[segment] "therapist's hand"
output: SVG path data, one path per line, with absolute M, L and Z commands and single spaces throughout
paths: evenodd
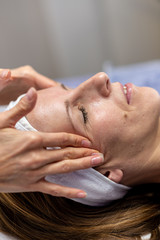
M 71 134 L 63 133 L 48 133 L 20 131 L 15 129 L 14 127 L 16 123 L 20 118 L 28 113 L 34 107 L 37 96 L 36 90 L 32 88 L 29 91 L 26 96 L 22 98 L 20 102 L 15 107 L 8 111 L 0 113 L 0 192 L 27 192 L 31 191 L 33 192 L 37 191 L 53 195 L 54 196 L 63 196 L 68 198 L 83 197 L 86 195 L 82 190 L 70 188 L 58 185 L 45 181 L 45 176 L 49 174 L 62 173 L 87 168 L 98 165 L 97 160 L 99 155 L 91 155 L 97 151 L 88 148 L 91 146 L 89 141 L 83 137 Z M 63 149 L 55 150 L 46 150 L 46 147 L 54 147 L 59 145 Z
M 16 98 L 22 94 L 27 92 L 30 87 L 33 87 L 38 90 L 50 87 L 52 87 L 58 84 L 58 83 L 38 73 L 30 66 L 24 66 L 15 69 L 9 70 L 11 69 L 0 69 L 0 104 L 3 105 L 8 104 L 11 100 L 15 100 Z

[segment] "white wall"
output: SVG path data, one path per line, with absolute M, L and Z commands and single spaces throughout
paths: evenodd
M 41 16 L 40 7 L 38 1 L 33 0 L 0 0 L 0 68 L 7 67 L 11 68 L 22 65 L 28 64 L 32 65 L 38 69 L 46 74 L 49 72 L 52 72 L 52 57 L 49 46 L 48 41 L 48 37 L 45 31 L 44 22 Z
M 156 58 L 160 58 L 160 1 L 154 0 L 117 0 L 109 0 L 107 1 L 103 1 L 105 8 L 103 9 L 108 9 L 108 15 L 105 14 L 106 18 L 110 23 L 108 27 L 110 30 L 110 39 L 111 45 L 110 59 L 112 59 L 115 64 L 124 64 L 131 63 L 139 61 L 144 61 Z M 105 30 L 105 37 L 107 42 L 107 28 L 105 25 L 105 19 L 103 22 L 103 27 Z
M 40 72 L 53 78 L 80 75 L 97 72 L 102 70 L 102 65 L 105 60 L 111 60 L 113 64 L 120 65 L 155 59 L 160 57 L 160 0 L 0 0 L 0 67 L 14 67 L 26 64 L 30 64 Z
M 43 8 L 46 25 L 48 32 L 48 38 L 51 40 L 50 45 L 52 52 L 52 56 L 54 57 L 55 50 L 60 66 L 59 70 L 64 72 L 63 76 L 75 75 L 84 73 L 93 72 L 98 66 L 101 70 L 102 57 L 101 59 L 101 39 L 99 35 L 99 27 L 97 19 L 95 0 L 68 0 L 70 1 L 60 0 L 55 1 L 49 0 L 45 1 L 41 0 L 41 5 Z M 53 41 L 56 41 L 56 50 L 53 46 Z

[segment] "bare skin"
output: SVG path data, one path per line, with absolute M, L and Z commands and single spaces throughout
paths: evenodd
M 145 87 L 140 88 L 133 85 L 131 99 L 129 104 L 122 88 L 118 82 L 112 84 L 105 73 L 98 73 L 74 89 L 71 89 L 60 85 L 53 88 L 43 90 L 38 92 L 38 99 L 35 108 L 27 116 L 28 120 L 37 130 L 47 132 L 56 132 L 63 131 L 81 135 L 88 138 L 92 142 L 93 147 L 104 154 L 104 163 L 95 169 L 100 172 L 112 180 L 130 186 L 146 183 L 160 182 L 160 123 L 159 119 L 160 109 L 160 97 L 157 91 L 151 88 Z
M 37 90 L 43 89 L 56 86 L 57 84 L 58 83 L 42 75 L 37 72 L 30 66 L 24 66 L 22 67 L 16 68 L 11 70 L 9 69 L 0 69 L 0 105 L 4 105 L 8 104 L 11 100 L 15 100 L 16 98 L 22 94 L 27 92 L 28 91 L 30 87 L 34 87 Z
M 50 183 L 45 181 L 44 177 L 49 174 L 68 172 L 99 165 L 104 160 L 100 154 L 92 156 L 92 152 L 97 153 L 96 150 L 91 149 L 91 143 L 84 137 L 72 134 L 62 133 L 23 132 L 19 131 L 14 128 L 17 121 L 22 117 L 29 113 L 35 106 L 37 98 L 37 93 L 35 89 L 31 88 L 26 95 L 14 108 L 6 112 L 0 113 L 0 188 L 0 192 L 19 192 L 38 191 L 50 194 L 56 196 L 62 196 L 70 198 L 79 197 L 85 197 L 86 193 L 82 190 L 69 188 Z M 37 76 L 37 73 L 31 69 L 31 73 L 27 66 L 27 71 L 29 71 L 29 80 L 35 85 L 35 78 L 37 86 L 39 81 L 39 88 L 51 86 L 50 80 L 46 81 L 46 84 L 44 83 L 45 77 Z M 0 73 L 0 81 L 1 89 L 9 88 L 11 83 L 14 79 L 10 70 L 5 71 L 1 70 Z M 17 76 L 21 77 L 21 82 L 26 81 L 27 76 L 24 73 L 25 79 L 22 78 L 22 74 L 26 67 L 15 70 L 17 71 Z M 54 147 L 56 146 L 61 146 L 62 150 L 46 150 L 46 147 Z M 17 95 L 19 92 L 17 84 Z M 8 94 L 4 96 L 7 98 Z

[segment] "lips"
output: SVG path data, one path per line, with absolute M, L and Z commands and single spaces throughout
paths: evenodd
M 125 84 L 125 85 L 127 89 L 127 94 L 126 95 L 128 104 L 130 104 L 132 92 L 132 87 L 133 87 L 132 83 L 129 83 Z
M 126 89 L 127 93 L 124 92 L 124 88 L 122 84 L 120 83 L 122 91 L 125 97 L 128 104 L 130 104 L 131 99 L 132 91 L 133 86 L 132 83 L 129 83 L 125 84 Z

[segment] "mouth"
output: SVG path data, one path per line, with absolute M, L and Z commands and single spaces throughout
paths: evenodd
M 124 86 L 120 83 L 122 91 L 125 97 L 128 104 L 130 104 L 131 101 L 132 91 L 133 86 L 132 83 L 128 83 L 124 85 Z

